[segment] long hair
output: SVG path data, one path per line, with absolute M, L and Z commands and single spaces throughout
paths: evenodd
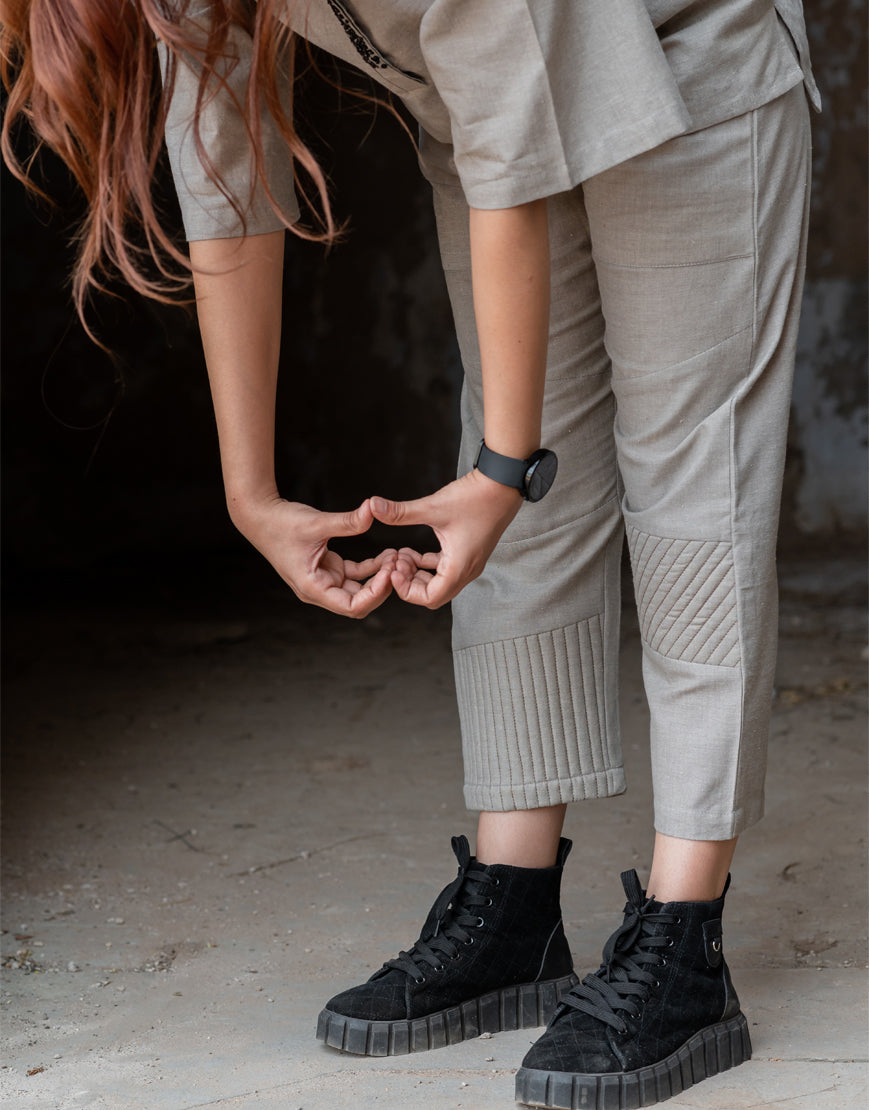
M 324 174 L 294 128 L 292 106 L 294 35 L 276 13 L 288 0 L 261 0 L 253 6 L 245 0 L 187 0 L 0 0 L 0 76 L 9 96 L 0 139 L 0 150 L 10 170 L 33 192 L 45 196 L 30 176 L 33 162 L 44 144 L 67 165 L 87 201 L 87 213 L 77 235 L 78 249 L 72 283 L 74 304 L 82 321 L 89 291 L 106 288 L 107 279 L 116 271 L 139 293 L 162 302 L 174 302 L 190 283 L 190 263 L 163 224 L 152 195 L 152 183 L 161 152 L 163 127 L 179 61 L 193 62 L 200 74 L 193 133 L 195 146 L 208 175 L 233 206 L 244 228 L 244 200 L 232 194 L 207 156 L 199 126 L 200 111 L 216 94 L 233 96 L 226 79 L 235 61 L 229 33 L 240 26 L 253 38 L 253 58 L 244 104 L 237 104 L 250 134 L 252 181 L 261 185 L 279 217 L 288 223 L 269 190 L 260 123 L 264 109 L 273 117 L 293 158 L 313 188 L 300 193 L 314 219 L 315 229 L 291 228 L 299 237 L 330 242 L 336 235 Z M 22 161 L 13 148 L 23 118 L 38 138 L 34 151 Z M 162 81 L 156 48 L 158 38 L 165 45 L 168 59 Z M 196 24 L 205 2 L 210 7 L 207 21 Z

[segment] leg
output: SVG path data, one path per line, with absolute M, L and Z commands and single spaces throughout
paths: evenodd
M 466 588 L 453 604 L 453 644 L 466 776 L 465 795 L 469 808 L 492 812 L 527 810 L 618 793 L 624 789 L 616 696 L 620 560 L 623 538 L 613 434 L 613 401 L 603 325 L 582 195 L 576 191 L 550 199 L 552 301 L 543 442 L 559 456 L 559 473 L 552 491 L 540 504 L 524 506 L 491 557 L 483 574 Z M 467 207 L 459 187 L 438 186 L 434 195 L 440 243 L 465 371 L 459 470 L 471 468 L 483 421 L 480 371 L 471 295 Z
M 643 642 L 645 685 L 650 706 L 657 840 L 648 897 L 633 871 L 622 875 L 627 900 L 625 922 L 606 944 L 604 965 L 568 995 L 518 1073 L 517 1098 L 536 1106 L 646 1106 L 678 1093 L 691 1083 L 744 1061 L 751 1052 L 747 1027 L 722 954 L 721 918 L 736 834 L 760 817 L 776 638 L 775 541 L 804 255 L 809 167 L 808 119 L 800 88 L 747 115 L 675 140 L 586 183 L 585 190 L 617 400 L 616 440 L 625 491 L 623 503 Z
M 321 1015 L 317 1035 L 332 1046 L 366 1054 L 393 1054 L 438 1046 L 488 1031 L 545 1024 L 561 994 L 577 982 L 561 921 L 558 886 L 570 843 L 559 839 L 567 800 L 624 790 L 616 711 L 616 644 L 619 620 L 619 561 L 623 538 L 612 431 L 613 401 L 582 198 L 576 193 L 556 200 L 551 215 L 554 295 L 544 436 L 560 456 L 557 487 L 540 505 L 525 506 L 481 576 L 454 603 L 454 639 L 466 769 L 466 797 L 470 806 L 481 810 L 477 859 L 471 858 L 465 837 L 453 839 L 461 871 L 436 902 L 417 942 L 364 983 L 331 999 Z M 461 470 L 469 470 L 482 426 L 479 364 L 471 300 L 467 207 L 458 185 L 435 191 L 440 241 L 466 372 Z
M 777 632 L 775 546 L 803 269 L 808 187 L 808 135 L 805 103 L 799 88 L 750 114 L 670 143 L 586 183 L 586 195 L 617 401 L 616 441 L 625 492 L 623 502 L 643 644 L 644 679 L 650 707 L 656 830 L 674 838 L 728 841 L 761 816 Z

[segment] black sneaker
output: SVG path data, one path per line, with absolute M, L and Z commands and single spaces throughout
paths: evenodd
M 451 840 L 459 865 L 458 876 L 438 897 L 414 946 L 388 962 L 365 983 L 333 997 L 318 1017 L 317 1038 L 338 1050 L 372 1056 L 397 1055 L 445 1046 L 489 1032 L 540 1026 L 547 1022 L 562 995 L 578 982 L 563 929 L 559 899 L 561 875 L 572 842 L 562 838 L 555 867 L 528 869 L 496 864 L 484 866 L 471 856 L 467 839 L 463 836 Z
M 561 1110 L 632 1110 L 666 1100 L 705 1078 L 744 1062 L 752 1056 L 748 1028 L 723 957 L 721 918 L 725 893 L 713 902 L 661 903 L 646 898 L 634 870 L 621 875 L 627 898 L 624 923 L 605 944 L 602 967 L 563 998 L 547 1030 L 528 1052 L 516 1078 L 516 1099 L 523 1105 Z

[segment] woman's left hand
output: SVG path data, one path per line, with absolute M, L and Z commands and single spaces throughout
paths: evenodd
M 438 608 L 450 601 L 471 581 L 480 574 L 499 539 L 522 505 L 522 496 L 518 491 L 494 481 L 477 470 L 473 470 L 429 496 L 409 502 L 393 502 L 377 497 L 371 498 L 369 503 L 374 517 L 382 523 L 394 526 L 426 525 L 432 528 L 440 545 L 440 551 L 419 553 L 409 548 L 400 549 L 396 568 L 392 574 L 392 586 L 402 600 L 432 609 Z

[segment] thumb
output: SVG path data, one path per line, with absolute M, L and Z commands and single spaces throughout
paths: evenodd
M 364 500 L 358 508 L 346 512 L 324 513 L 321 522 L 324 526 L 329 537 L 358 535 L 368 530 L 372 524 L 373 516 L 368 500 Z
M 369 502 L 374 518 L 387 525 L 412 525 L 429 523 L 427 516 L 427 499 L 423 498 L 413 501 L 390 501 L 380 497 L 372 497 Z

